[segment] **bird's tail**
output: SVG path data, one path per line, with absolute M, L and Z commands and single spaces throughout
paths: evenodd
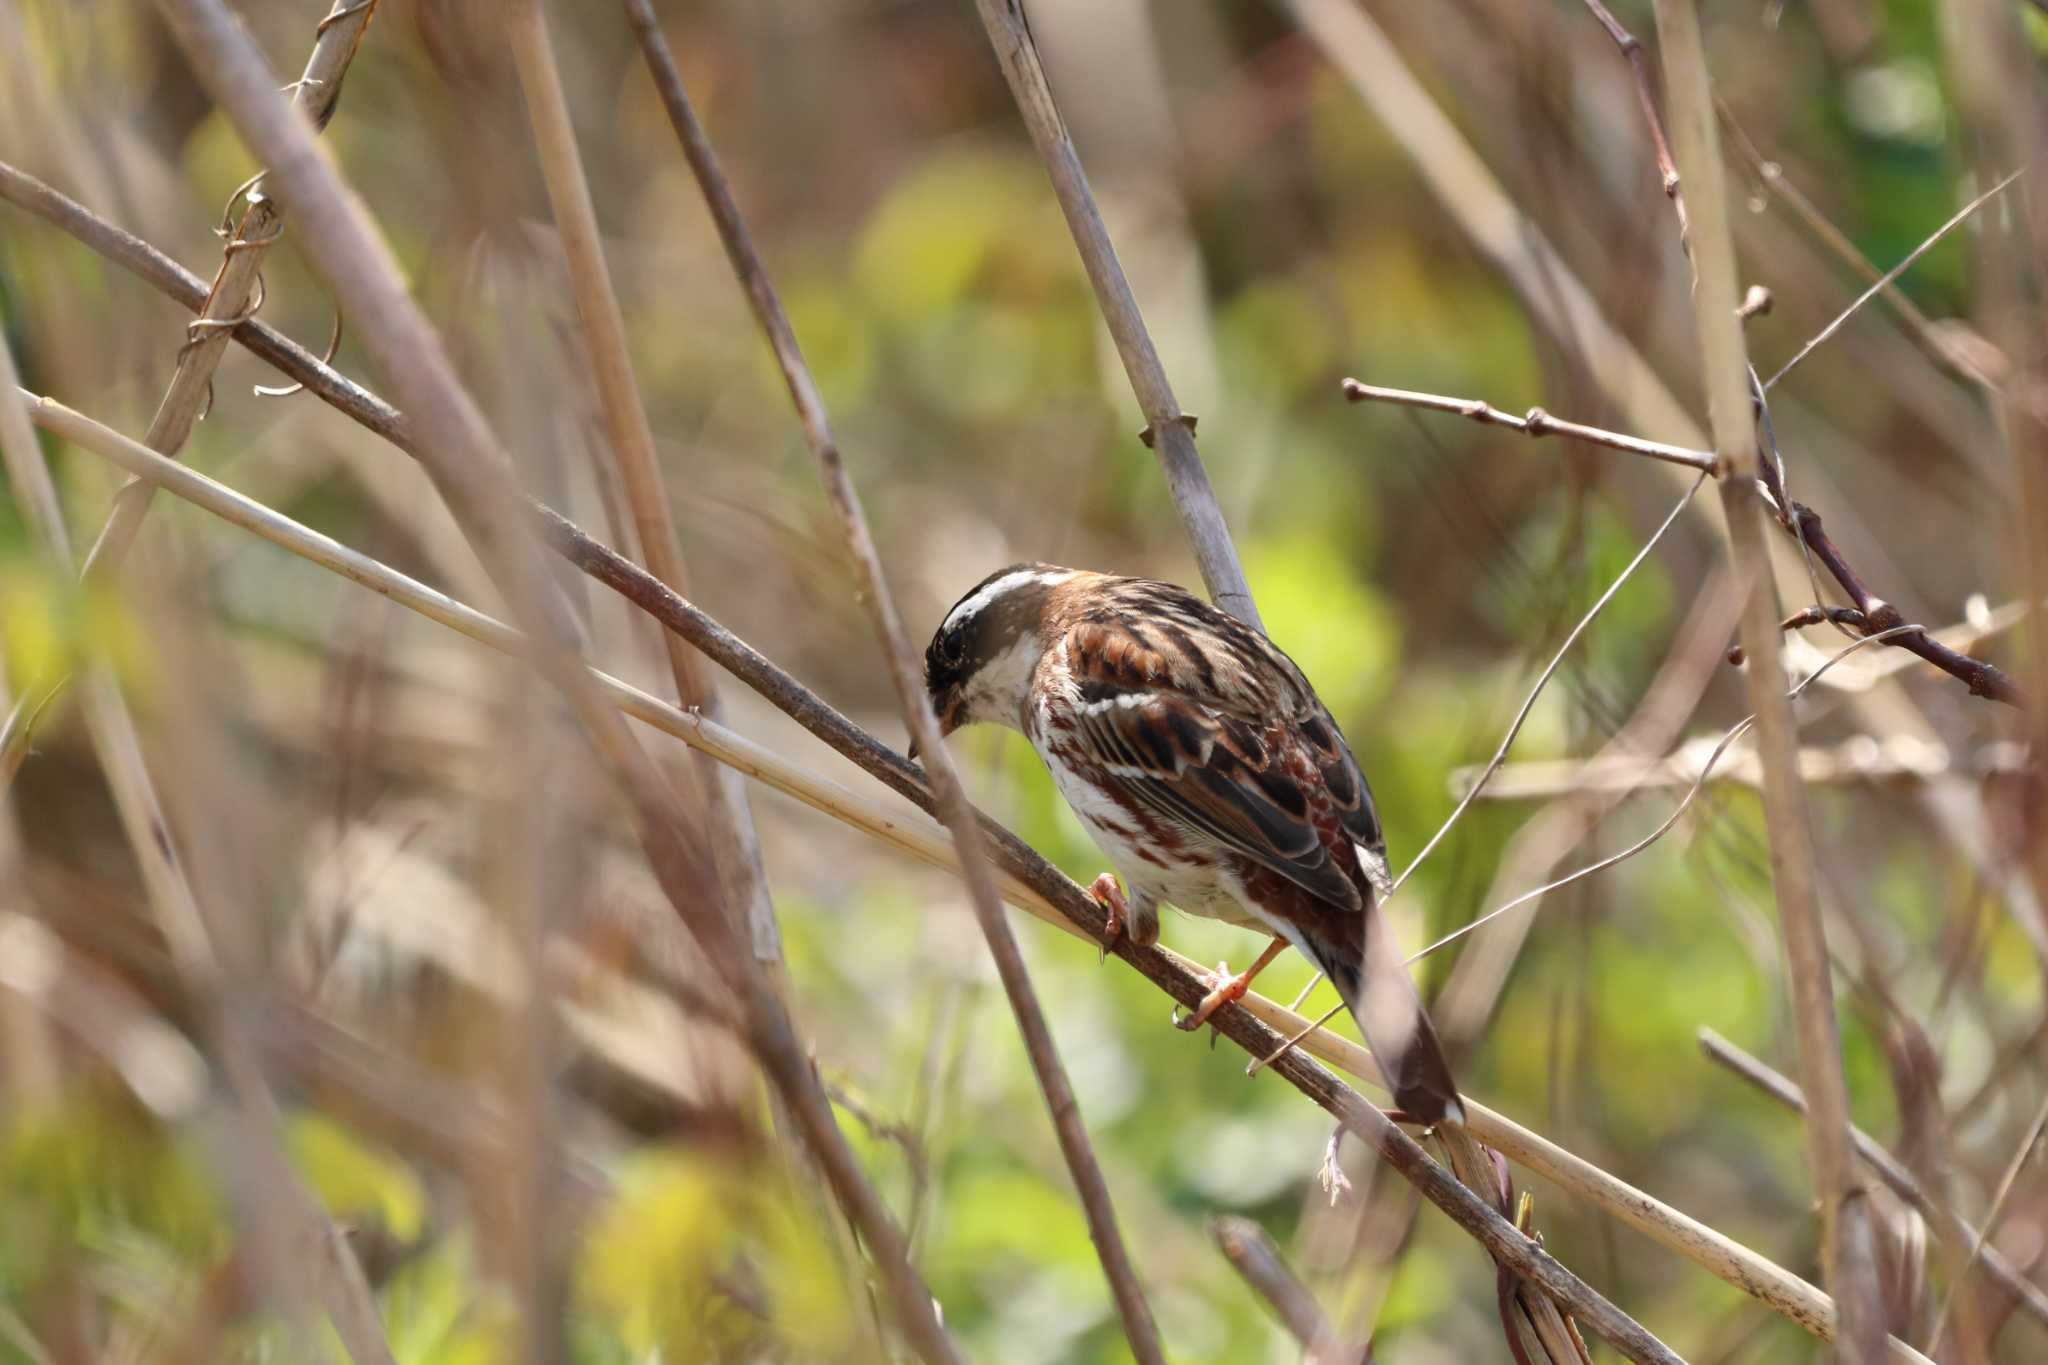
M 1310 955 L 1330 979 L 1361 1028 L 1398 1106 L 1422 1123 L 1464 1122 L 1464 1112 L 1442 1045 L 1418 995 L 1399 948 L 1376 906 L 1368 904 L 1361 914 L 1333 913 L 1320 916 L 1306 937 Z

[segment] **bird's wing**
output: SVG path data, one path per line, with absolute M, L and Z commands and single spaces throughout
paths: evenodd
M 1369 791 L 1340 732 L 1290 661 L 1259 634 L 1190 597 L 1204 615 L 1184 621 L 1148 602 L 1126 612 L 1093 614 L 1070 628 L 1062 645 L 1076 690 L 1077 736 L 1097 760 L 1104 775 L 1137 803 L 1286 877 L 1322 901 L 1341 909 L 1363 909 L 1375 882 L 1350 846 L 1355 843 L 1376 854 L 1383 842 Z

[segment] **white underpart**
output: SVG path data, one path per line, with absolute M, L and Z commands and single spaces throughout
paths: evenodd
M 1000 654 L 991 659 L 977 671 L 962 694 L 964 722 L 991 722 L 1019 730 L 1024 729 L 1023 706 L 1040 652 L 1040 646 L 1034 633 L 1026 632 Z
M 1024 730 L 1053 777 L 1062 797 L 1123 880 L 1134 909 L 1141 915 L 1156 912 L 1158 905 L 1169 904 L 1183 911 L 1273 933 L 1283 929 L 1251 905 L 1240 884 L 1220 867 L 1175 866 L 1163 869 L 1141 857 L 1123 832 L 1137 827 L 1130 809 L 1055 755 L 1050 748 L 1052 698 L 1041 694 Z M 1050 677 L 1065 684 L 1062 704 L 1081 709 L 1063 640 Z M 1132 778 L 1148 777 L 1148 770 L 1123 764 L 1107 764 L 1109 773 Z M 1117 699 L 1115 704 L 1142 705 L 1143 697 Z M 1096 709 L 1112 703 L 1090 703 Z

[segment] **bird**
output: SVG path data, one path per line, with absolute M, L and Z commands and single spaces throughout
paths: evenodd
M 1272 934 L 1275 938 L 1248 971 L 1232 977 L 1225 963 L 1207 976 L 1208 994 L 1181 1026 L 1194 1029 L 1246 993 L 1254 976 L 1291 944 L 1330 978 L 1370 1044 L 1398 1105 L 1419 1123 L 1464 1122 L 1464 1109 L 1442 1048 L 1379 906 L 1391 890 L 1384 834 L 1369 788 L 1346 739 L 1298 666 L 1262 632 L 1175 584 L 1033 562 L 997 569 L 955 602 L 933 635 L 924 659 L 925 685 L 942 736 L 971 724 L 994 723 L 1023 733 L 1047 767 L 1059 792 L 1112 865 L 1088 889 L 1109 915 L 1109 934 L 1146 947 L 1157 940 L 1161 905 Z

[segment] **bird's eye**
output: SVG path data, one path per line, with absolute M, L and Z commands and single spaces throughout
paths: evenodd
M 965 631 L 954 630 L 941 639 L 941 655 L 948 663 L 957 664 L 964 659 L 966 647 Z

